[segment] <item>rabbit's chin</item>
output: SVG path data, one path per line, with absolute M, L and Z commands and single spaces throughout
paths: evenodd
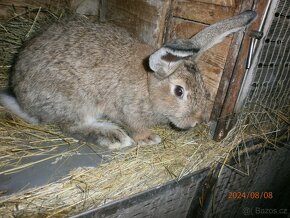
M 179 131 L 187 131 L 192 127 L 185 128 L 181 128 L 176 125 L 172 122 L 170 122 L 169 125 L 172 129 Z
M 169 125 L 172 127 L 170 128 L 172 128 L 179 131 L 186 131 L 196 126 L 197 124 L 197 122 L 188 123 L 178 122 L 170 121 Z

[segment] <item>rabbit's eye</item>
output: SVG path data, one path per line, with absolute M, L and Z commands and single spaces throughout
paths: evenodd
M 174 90 L 175 95 L 178 97 L 183 97 L 184 91 L 183 87 L 177 85 Z

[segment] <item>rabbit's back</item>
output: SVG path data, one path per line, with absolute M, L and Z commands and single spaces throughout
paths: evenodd
M 39 70 L 54 66 L 79 67 L 88 69 L 111 63 L 117 64 L 121 61 L 120 56 L 125 58 L 132 56 L 132 48 L 138 42 L 127 33 L 126 31 L 111 24 L 101 24 L 83 23 L 79 21 L 72 21 L 66 24 L 62 23 L 54 24 L 45 31 L 28 42 L 24 44 L 23 49 L 19 52 L 15 68 L 15 70 L 23 71 L 27 74 L 35 69 L 38 70 L 38 75 L 41 74 L 47 75 L 44 71 Z
M 77 117 L 82 116 L 82 111 L 96 113 L 96 105 L 100 105 L 100 101 L 106 101 L 106 105 L 114 104 L 114 99 L 122 98 L 128 83 L 134 86 L 134 81 L 141 81 L 145 74 L 140 71 L 142 60 L 151 51 L 150 47 L 139 42 L 123 29 L 109 24 L 99 24 L 85 23 L 78 21 L 72 21 L 65 24 L 54 24 L 38 36 L 34 38 L 24 45 L 17 58 L 12 78 L 12 86 L 20 106 L 32 116 L 39 117 L 41 121 L 52 122 L 59 121 L 67 116 Z M 71 110 L 77 107 L 85 107 L 77 110 Z M 142 89 L 140 83 L 135 86 Z M 97 108 L 97 110 L 106 110 L 106 108 Z

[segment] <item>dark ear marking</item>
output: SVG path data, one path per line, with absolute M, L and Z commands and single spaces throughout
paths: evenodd
M 162 56 L 161 57 L 162 60 L 169 62 L 176 62 L 185 58 L 183 57 L 176 56 L 172 54 L 167 52 L 166 55 Z
M 163 47 L 159 49 L 152 54 L 151 55 L 149 59 L 149 65 L 151 69 L 155 72 L 158 78 L 163 78 L 167 77 L 173 73 L 178 67 L 181 63 L 194 55 L 196 50 L 190 42 L 189 40 L 178 39 L 168 43 Z
M 192 55 L 199 52 L 200 49 L 195 47 L 193 43 L 190 40 L 186 39 L 176 39 L 164 45 L 164 47 L 172 51 L 172 53 L 188 53 Z

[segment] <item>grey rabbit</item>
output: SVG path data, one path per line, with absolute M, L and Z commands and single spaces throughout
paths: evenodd
M 57 123 L 63 131 L 70 134 L 79 139 L 90 140 L 97 144 L 108 146 L 111 150 L 137 144 L 157 144 L 161 142 L 161 138 L 149 130 L 151 126 L 164 123 L 171 123 L 178 128 L 185 129 L 193 127 L 206 119 L 204 115 L 207 93 L 200 74 L 196 68 L 194 62 L 201 53 L 221 41 L 229 34 L 244 29 L 256 16 L 255 11 L 246 11 L 238 15 L 211 25 L 189 39 L 175 39 L 157 50 L 144 43 L 140 42 L 123 29 L 108 23 L 97 24 L 74 21 L 53 24 L 48 29 L 24 44 L 16 59 L 15 64 L 11 72 L 10 91 L 2 92 L 0 96 L 0 103 L 9 110 L 28 122 L 33 123 Z

